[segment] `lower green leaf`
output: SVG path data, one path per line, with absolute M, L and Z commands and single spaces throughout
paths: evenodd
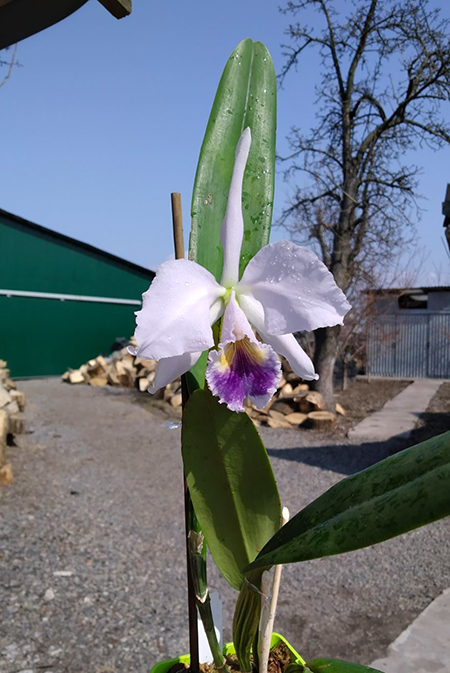
M 378 670 L 364 665 L 353 663 L 338 659 L 320 658 L 306 663 L 306 671 L 310 671 L 312 673 L 383 673 Z
M 444 517 L 450 515 L 450 431 L 389 457 L 365 470 L 342 480 L 301 511 L 276 533 L 246 570 L 277 564 L 303 561 L 347 552 L 378 543 Z
M 233 413 L 207 390 L 200 389 L 192 394 L 184 410 L 182 436 L 182 452 L 186 477 L 195 512 L 213 557 L 221 573 L 234 588 L 240 590 L 244 579 L 243 568 L 254 560 L 258 552 L 280 527 L 281 507 L 276 484 L 266 450 L 254 425 L 246 413 Z

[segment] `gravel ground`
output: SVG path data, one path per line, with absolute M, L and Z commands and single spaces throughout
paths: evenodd
M 34 380 L 19 384 L 27 396 L 27 422 L 31 433 L 17 437 L 17 445 L 9 450 L 15 473 L 15 484 L 0 490 L 0 673 L 144 673 L 158 660 L 187 651 L 186 601 L 182 516 L 182 484 L 178 429 L 169 429 L 163 418 L 133 403 L 133 393 L 116 389 L 67 386 L 56 380 Z M 384 654 L 387 646 L 450 582 L 450 538 L 448 521 L 442 521 L 380 545 L 354 553 L 285 567 L 276 627 L 307 657 L 329 655 L 367 663 Z M 262 433 L 272 460 L 283 502 L 294 513 L 342 477 L 369 465 L 401 447 L 395 443 L 353 445 L 341 437 L 335 442 L 300 432 L 264 428 Z M 225 623 L 230 624 L 234 594 L 210 564 L 210 584 L 219 590 L 224 601 Z

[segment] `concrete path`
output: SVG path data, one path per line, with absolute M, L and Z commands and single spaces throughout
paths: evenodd
M 417 379 L 394 398 L 385 404 L 381 410 L 367 417 L 352 429 L 349 433 L 349 438 L 360 440 L 370 439 L 380 441 L 387 440 L 393 437 L 409 437 L 420 415 L 425 412 L 432 398 L 442 384 L 442 380 L 430 379 Z
M 386 673 L 450 673 L 450 589 L 447 589 L 426 608 L 419 616 L 388 648 L 388 655 L 384 658 L 375 661 L 370 665 Z

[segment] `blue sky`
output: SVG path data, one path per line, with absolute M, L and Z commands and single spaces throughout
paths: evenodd
M 0 90 L 0 120 L 2 131 L 2 160 L 0 168 L 0 207 L 38 223 L 87 242 L 151 269 L 172 255 L 170 191 L 182 192 L 186 231 L 192 185 L 201 142 L 221 71 L 234 46 L 246 36 L 264 42 L 272 53 L 277 73 L 283 65 L 281 46 L 289 19 L 278 12 L 278 3 L 271 0 L 228 0 L 222 3 L 199 0 L 169 3 L 134 0 L 132 16 L 117 22 L 96 0 L 91 0 L 79 11 L 59 24 L 19 44 L 18 57 L 22 65 Z M 422 221 L 418 223 L 420 249 L 428 252 L 417 282 L 449 282 L 447 257 L 442 242 L 441 204 L 450 175 L 450 147 L 437 154 L 424 150 L 414 154 L 414 161 L 423 167 L 419 190 L 427 197 Z M 278 97 L 278 150 L 281 155 L 287 151 L 285 136 L 293 124 L 309 127 L 314 121 L 314 84 L 318 79 L 317 60 L 310 55 L 296 74 L 290 75 Z M 278 169 L 274 214 L 280 213 L 290 191 Z M 273 238 L 282 238 L 285 234 L 275 231 Z

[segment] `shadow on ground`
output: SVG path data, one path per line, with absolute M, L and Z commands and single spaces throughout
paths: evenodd
M 345 475 L 350 475 L 363 470 L 404 448 L 401 441 L 390 440 L 386 442 L 368 443 L 349 445 L 328 445 L 312 447 L 297 447 L 281 449 L 267 449 L 269 456 L 276 458 L 305 464 Z
M 350 475 L 365 469 L 391 455 L 425 440 L 450 430 L 450 413 L 424 413 L 420 420 L 421 425 L 413 431 L 410 438 L 394 437 L 386 441 L 378 442 L 366 442 L 358 444 L 337 444 L 331 443 L 326 445 L 310 447 L 297 447 L 277 449 L 267 448 L 269 456 L 317 467 L 345 475 Z

